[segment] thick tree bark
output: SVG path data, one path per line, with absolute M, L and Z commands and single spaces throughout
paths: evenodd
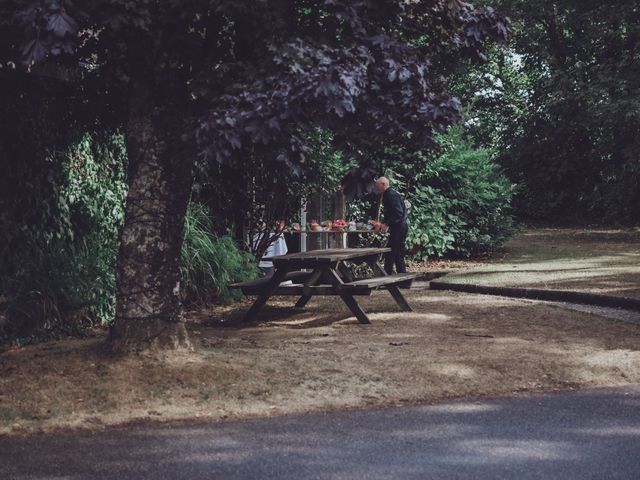
M 180 254 L 182 246 L 185 216 L 192 185 L 192 162 L 181 146 L 180 136 L 182 132 L 179 113 L 150 107 L 144 91 L 138 91 L 127 128 L 126 137 L 129 160 L 129 190 L 127 198 L 125 224 L 122 232 L 116 279 L 117 293 L 116 318 L 110 332 L 110 342 L 115 351 L 190 348 L 190 343 L 183 320 L 180 299 Z

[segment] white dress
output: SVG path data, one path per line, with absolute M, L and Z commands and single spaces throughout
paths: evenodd
M 268 247 L 262 257 L 270 257 L 274 256 L 285 255 L 289 252 L 283 235 L 279 234 L 275 239 Z M 273 268 L 273 262 L 261 259 L 259 266 L 261 268 Z M 258 243 L 262 237 L 262 234 L 259 233 L 254 236 L 254 245 Z

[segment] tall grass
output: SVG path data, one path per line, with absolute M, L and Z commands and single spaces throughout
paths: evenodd
M 183 301 L 188 305 L 209 303 L 213 301 L 224 303 L 229 303 L 240 298 L 241 294 L 237 291 L 229 289 L 229 284 L 234 282 L 247 280 L 257 277 L 258 269 L 253 256 L 240 250 L 230 236 L 216 237 L 213 233 L 213 225 L 206 207 L 201 204 L 192 202 L 189 206 L 186 219 L 184 240 L 181 257 L 182 285 L 182 291 Z
M 18 338 L 36 335 L 43 337 L 58 333 L 78 332 L 85 327 L 98 323 L 108 324 L 113 318 L 115 311 L 114 273 L 115 251 L 105 246 L 102 240 L 91 235 L 74 246 L 59 240 L 49 242 L 45 245 L 33 242 L 20 252 L 19 257 L 12 259 L 17 266 L 10 277 L 5 277 L 0 286 L 5 298 L 5 324 L 0 334 L 9 337 Z

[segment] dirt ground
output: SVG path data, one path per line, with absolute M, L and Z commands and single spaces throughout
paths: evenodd
M 371 312 L 372 325 L 359 325 L 343 304 L 333 298 L 313 299 L 303 314 L 290 308 L 293 299 L 278 299 L 264 310 L 258 325 L 240 326 L 236 322 L 248 303 L 198 312 L 190 317 L 189 327 L 197 347 L 193 352 L 155 356 L 110 357 L 101 352 L 105 334 L 98 332 L 94 338 L 63 340 L 8 350 L 0 354 L 0 434 L 18 435 L 62 428 L 99 428 L 132 421 L 205 418 L 214 420 L 434 401 L 455 397 L 512 395 L 527 392 L 640 383 L 640 325 L 528 301 L 427 290 L 422 288 L 406 292 L 414 313 L 400 312 L 386 290 L 362 299 L 364 310 Z
M 527 287 L 585 292 L 640 299 L 640 228 L 630 229 L 545 229 L 527 230 L 516 236 L 505 245 L 503 253 L 496 256 L 490 261 L 470 269 L 448 275 L 445 281 L 496 286 Z

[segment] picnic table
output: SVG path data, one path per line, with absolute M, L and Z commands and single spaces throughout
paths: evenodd
M 410 284 L 418 274 L 408 273 L 388 275 L 377 259 L 381 255 L 391 250 L 387 248 L 348 248 L 310 251 L 264 258 L 273 262 L 276 271 L 272 276 L 252 281 L 233 284 L 231 288 L 240 288 L 245 295 L 257 295 L 256 300 L 245 315 L 245 320 L 252 320 L 272 295 L 288 295 L 300 297 L 295 305 L 296 308 L 303 308 L 314 295 L 331 295 L 340 297 L 360 322 L 367 325 L 371 321 L 353 296 L 371 295 L 374 290 L 386 289 L 403 311 L 413 311 L 398 287 L 402 284 Z M 374 277 L 354 280 L 347 263 L 367 263 L 374 272 Z

